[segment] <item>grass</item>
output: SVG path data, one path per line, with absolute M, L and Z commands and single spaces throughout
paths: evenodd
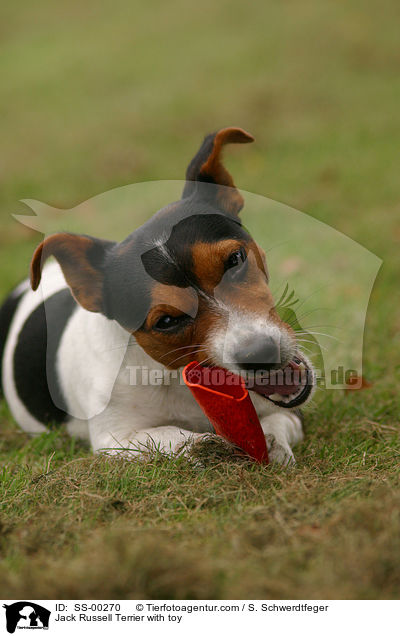
M 135 181 L 182 178 L 185 167 L 203 133 L 230 124 L 242 125 L 257 137 L 257 146 L 232 152 L 227 160 L 238 185 L 298 208 L 350 236 L 384 259 L 370 301 L 364 341 L 364 373 L 373 386 L 363 392 L 322 391 L 306 414 L 306 441 L 295 451 L 297 462 L 295 469 L 263 468 L 225 455 L 202 468 L 180 457 L 172 461 L 158 455 L 138 464 L 92 456 L 88 448 L 56 431 L 32 440 L 19 430 L 2 404 L 0 446 L 1 471 L 0 597 L 20 598 L 398 598 L 400 592 L 399 487 L 399 338 L 400 324 L 398 280 L 399 218 L 398 144 L 400 137 L 399 97 L 398 6 L 394 0 L 319 4 L 316 0 L 282 3 L 207 2 L 187 8 L 175 1 L 138 7 L 121 0 L 111 6 L 74 2 L 55 5 L 47 0 L 36 6 L 25 1 L 3 8 L 2 66 L 6 76 L 1 85 L 2 163 L 0 262 L 0 289 L 4 294 L 25 275 L 38 235 L 15 223 L 9 214 L 27 212 L 18 200 L 31 197 L 66 209 L 102 191 Z
M 372 395 L 361 404 L 350 395 L 344 407 L 336 397 L 323 406 L 326 423 L 322 428 L 318 409 L 310 415 L 308 440 L 298 452 L 298 467 L 288 471 L 272 467 L 267 470 L 253 464 L 226 457 L 201 469 L 182 458 L 171 460 L 159 455 L 140 463 L 123 463 L 117 459 L 94 457 L 58 432 L 32 440 L 10 427 L 1 452 L 9 457 L 3 475 L 1 500 L 8 502 L 1 529 L 1 593 L 14 597 L 57 598 L 85 597 L 92 598 L 324 598 L 395 598 L 400 584 L 398 431 L 393 425 L 373 423 L 374 403 Z M 334 421 L 340 413 L 340 424 Z

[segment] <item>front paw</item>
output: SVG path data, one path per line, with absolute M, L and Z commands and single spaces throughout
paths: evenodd
M 284 445 L 278 442 L 277 441 L 274 435 L 268 433 L 265 437 L 267 445 L 268 450 L 268 454 L 270 463 L 276 463 L 281 465 L 285 467 L 293 467 L 296 462 L 292 451 L 289 445 Z

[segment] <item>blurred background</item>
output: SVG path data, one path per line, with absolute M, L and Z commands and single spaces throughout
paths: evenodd
M 258 142 L 250 150 L 232 149 L 228 158 L 238 186 L 291 205 L 328 222 L 383 256 L 392 241 L 400 240 L 394 223 L 399 210 L 400 52 L 398 31 L 400 7 L 394 0 L 333 2 L 299 1 L 242 3 L 235 0 L 197 3 L 167 2 L 135 3 L 119 0 L 110 3 L 42 1 L 34 4 L 23 0 L 16 5 L 8 2 L 1 10 L 1 189 L 2 253 L 15 254 L 26 234 L 10 218 L 10 214 L 26 210 L 17 202 L 23 198 L 36 198 L 61 208 L 69 207 L 110 188 L 142 180 L 182 179 L 188 161 L 204 133 L 229 125 L 238 125 L 252 132 Z M 17 278 L 25 272 L 24 263 L 14 263 Z M 6 257 L 2 262 L 2 287 L 8 267 Z M 391 229 L 383 239 L 383 228 Z
M 107 3 L 72 0 L 59 2 L 22 0 L 2 4 L 0 11 L 0 137 L 0 292 L 2 296 L 27 274 L 31 255 L 42 236 L 12 219 L 12 214 L 30 214 L 21 199 L 37 199 L 57 208 L 70 209 L 100 193 L 132 183 L 183 179 L 187 165 L 205 134 L 224 126 L 240 126 L 254 134 L 257 143 L 247 147 L 230 147 L 225 160 L 239 188 L 288 205 L 330 225 L 367 248 L 383 261 L 370 301 L 364 343 L 364 372 L 373 386 L 350 397 L 339 391 L 327 392 L 308 416 L 307 441 L 297 451 L 298 469 L 288 474 L 222 467 L 220 473 L 192 473 L 181 464 L 157 468 L 114 466 L 109 475 L 102 460 L 53 435 L 30 442 L 17 431 L 4 410 L 2 452 L 10 473 L 4 497 L 10 518 L 6 523 L 9 571 L 1 570 L 4 589 L 29 598 L 43 571 L 39 596 L 114 598 L 133 594 L 148 598 L 209 598 L 218 597 L 319 598 L 399 598 L 399 405 L 400 101 L 399 1 L 393 0 L 332 0 L 204 1 L 197 3 L 155 0 L 145 3 L 117 0 Z M 127 521 L 127 532 L 109 542 L 104 529 L 118 514 Z M 158 525 L 166 533 L 164 553 L 157 537 L 147 546 L 148 528 Z M 131 540 L 131 530 L 145 523 L 145 551 Z M 268 243 L 268 223 L 252 228 L 260 242 Z M 56 470 L 68 459 L 68 475 L 76 473 L 76 486 Z M 51 575 L 48 551 L 61 556 Z M 152 555 L 162 553 L 159 580 Z M 69 569 L 70 546 L 81 554 Z M 56 447 L 53 477 L 47 472 Z M 210 578 L 201 574 L 203 565 L 210 568 Z M 93 551 L 85 540 L 94 533 Z M 107 555 L 102 566 L 93 555 Z M 71 463 L 81 453 L 86 463 Z M 349 284 L 357 276 L 349 266 Z M 22 567 L 16 579 L 15 564 Z
M 398 31 L 400 7 L 394 0 L 334 2 L 300 1 L 242 3 L 235 0 L 197 3 L 168 2 L 136 3 L 119 0 L 109 3 L 71 1 L 55 4 L 46 0 L 34 4 L 23 0 L 16 5 L 9 3 L 1 8 L 1 180 L 0 291 L 3 295 L 27 273 L 31 253 L 41 236 L 16 223 L 11 214 L 30 212 L 20 199 L 38 199 L 58 208 L 71 208 L 105 190 L 140 181 L 183 178 L 187 164 L 205 133 L 234 124 L 249 130 L 258 142 L 249 149 L 230 147 L 226 159 L 239 187 L 287 204 L 327 223 L 356 240 L 384 260 L 376 310 L 381 317 L 392 311 L 398 271 L 389 264 L 397 261 L 400 242 L 399 214 L 400 210 L 399 156 L 400 126 L 400 52 Z

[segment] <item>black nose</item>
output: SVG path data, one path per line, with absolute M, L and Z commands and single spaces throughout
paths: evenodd
M 241 369 L 246 370 L 266 370 L 280 368 L 281 364 L 280 345 L 279 341 L 271 337 L 266 337 L 260 343 L 259 339 L 250 341 L 240 346 L 240 349 L 235 356 L 235 360 Z

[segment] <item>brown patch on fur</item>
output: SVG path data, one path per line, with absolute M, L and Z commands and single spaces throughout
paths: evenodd
M 193 271 L 201 287 L 208 292 L 213 291 L 221 281 L 224 274 L 224 269 L 226 261 L 233 252 L 243 247 L 246 251 L 248 257 L 251 256 L 256 265 L 248 274 L 250 279 L 262 285 L 265 290 L 264 278 L 268 279 L 267 267 L 266 263 L 265 252 L 253 241 L 245 242 L 233 239 L 228 239 L 217 243 L 208 243 L 198 242 L 192 246 L 192 251 Z M 246 280 L 247 285 L 250 281 Z
M 222 279 L 224 272 L 225 262 L 234 251 L 238 250 L 242 247 L 245 247 L 241 241 L 233 239 L 229 239 L 214 243 L 208 243 L 198 242 L 193 245 L 192 250 L 193 272 L 201 288 L 208 292 L 212 292 Z
M 37 247 L 32 258 L 30 272 L 32 290 L 36 290 L 40 284 L 42 269 L 45 262 L 50 256 L 54 256 L 60 264 L 67 283 L 71 289 L 73 296 L 82 307 L 93 312 L 101 312 L 103 303 L 103 274 L 89 262 L 87 254 L 89 249 L 93 247 L 94 240 L 88 237 L 64 233 L 60 233 L 47 238 Z
M 176 369 L 185 365 L 195 359 L 200 362 L 211 363 L 213 353 L 208 347 L 208 340 L 211 332 L 217 328 L 223 330 L 228 329 L 229 313 L 213 305 L 213 296 L 228 307 L 238 311 L 249 310 L 259 316 L 263 316 L 288 332 L 294 339 L 294 334 L 291 328 L 281 320 L 275 309 L 272 295 L 268 286 L 263 255 L 254 242 L 243 243 L 237 240 L 225 240 L 216 244 L 198 243 L 193 246 L 192 253 L 194 272 L 199 285 L 210 298 L 199 297 L 193 288 L 180 288 L 172 286 L 156 285 L 152 293 L 153 306 L 148 315 L 144 328 L 134 333 L 137 342 L 151 357 L 170 369 Z M 248 264 L 245 278 L 237 283 L 224 282 L 224 265 L 229 255 L 241 247 L 246 247 Z M 193 319 L 186 327 L 175 333 L 161 333 L 151 329 L 163 314 L 177 316 L 183 313 L 190 315 Z
M 175 286 L 156 283 L 151 291 L 152 306 L 146 318 L 144 328 L 133 333 L 139 345 L 154 359 L 160 362 L 168 368 L 175 369 L 185 364 L 186 356 L 190 362 L 194 357 L 194 352 L 198 347 L 194 334 L 196 325 L 198 321 L 198 299 L 197 294 L 193 288 L 180 288 Z M 186 314 L 195 320 L 184 329 L 176 333 L 160 333 L 152 329 L 159 319 L 166 314 L 172 316 L 179 316 Z M 184 346 L 184 350 L 174 351 Z
M 197 243 L 192 247 L 192 257 L 194 265 L 194 272 L 201 288 L 227 306 L 238 311 L 248 310 L 261 317 L 263 316 L 285 330 L 294 338 L 294 333 L 290 326 L 283 322 L 276 311 L 273 297 L 268 285 L 268 277 L 265 254 L 253 240 L 246 244 L 236 240 L 225 240 L 217 244 Z M 224 264 L 231 253 L 241 247 L 245 247 L 247 254 L 247 269 L 245 278 L 232 284 L 224 278 Z M 228 317 L 223 318 L 227 325 Z
M 201 362 L 208 362 L 211 353 L 206 349 L 207 337 L 211 330 L 221 318 L 211 312 L 206 301 L 200 300 L 196 318 L 182 330 L 176 333 L 159 333 L 148 329 L 136 331 L 133 335 L 140 346 L 154 359 L 170 369 L 178 369 L 195 359 Z M 154 309 L 160 311 L 159 317 L 164 314 L 177 315 L 183 312 L 175 311 L 169 306 L 160 306 Z M 152 314 L 153 321 L 156 314 Z
M 231 214 L 237 214 L 243 206 L 244 202 L 243 198 L 236 189 L 233 179 L 222 163 L 222 150 L 225 145 L 229 143 L 248 143 L 254 141 L 254 137 L 242 129 L 234 127 L 223 128 L 216 134 L 213 141 L 213 148 L 211 153 L 200 169 L 198 180 L 209 181 L 210 179 L 214 183 L 224 187 L 218 189 L 216 196 L 217 202 L 222 209 Z
M 222 150 L 223 146 L 229 143 L 248 143 L 254 141 L 254 137 L 240 128 L 229 127 L 220 130 L 214 137 L 213 150 L 205 163 L 201 167 L 200 174 L 213 177 L 214 182 L 224 186 L 235 187 L 232 177 L 222 164 L 221 161 Z
M 152 303 L 152 308 L 149 312 L 146 319 L 146 325 L 149 329 L 162 315 L 167 314 L 174 316 L 178 316 L 185 313 L 195 319 L 198 307 L 198 300 L 197 295 L 194 289 L 190 287 L 185 288 L 181 288 L 171 285 L 165 285 L 157 282 L 152 289 L 151 293 Z
M 134 245 L 134 238 L 129 238 L 128 240 L 124 240 L 120 245 L 118 245 L 117 251 L 118 255 L 123 255 L 131 251 Z
M 256 255 L 257 261 L 261 270 L 263 270 L 267 278 L 267 282 L 269 279 L 269 275 L 266 258 L 266 254 L 264 250 L 260 246 L 258 243 L 254 243 L 255 247 L 254 251 Z

